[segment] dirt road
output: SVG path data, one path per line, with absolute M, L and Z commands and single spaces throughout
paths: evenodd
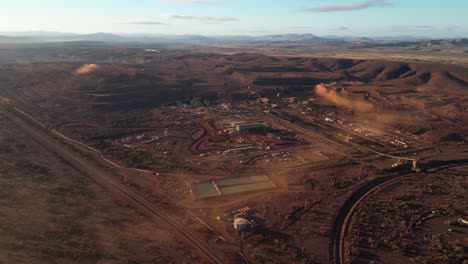
M 34 123 L 23 120 L 13 113 L 8 111 L 1 107 L 0 110 L 3 115 L 29 135 L 37 142 L 43 146 L 49 151 L 53 153 L 66 163 L 72 167 L 122 199 L 126 202 L 144 212 L 145 214 L 157 217 L 166 223 L 176 231 L 192 246 L 196 248 L 208 259 L 214 263 L 224 263 L 223 259 L 206 244 L 196 237 L 171 217 L 148 202 L 139 195 L 130 190 L 125 186 L 118 182 L 105 172 L 98 169 L 84 159 L 73 153 L 63 146 L 58 141 L 42 128 L 36 127 Z

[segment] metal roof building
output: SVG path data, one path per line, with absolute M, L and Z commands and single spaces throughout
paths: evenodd
M 266 127 L 265 124 L 261 123 L 241 123 L 236 125 L 235 128 L 237 132 L 241 132 L 245 131 L 258 129 L 262 129 Z

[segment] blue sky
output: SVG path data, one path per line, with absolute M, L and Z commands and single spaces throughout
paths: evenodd
M 0 0 L 0 31 L 32 31 L 40 30 L 82 33 L 107 32 L 120 33 L 156 33 L 179 34 L 228 35 L 261 35 L 291 33 L 311 33 L 319 35 L 381 36 L 409 35 L 437 37 L 468 36 L 468 0 L 285 0 L 74 0 Z

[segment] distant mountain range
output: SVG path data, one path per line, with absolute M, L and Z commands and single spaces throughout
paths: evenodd
M 64 33 L 49 31 L 28 31 L 26 32 L 0 32 L 0 43 L 19 43 L 42 42 L 90 41 L 111 42 L 132 42 L 155 43 L 322 43 L 326 44 L 353 43 L 361 44 L 370 43 L 386 43 L 387 46 L 390 43 L 400 42 L 413 43 L 417 41 L 427 42 L 429 44 L 438 44 L 452 45 L 467 44 L 468 38 L 458 38 L 438 40 L 434 40 L 429 38 L 410 36 L 369 37 L 339 36 L 332 35 L 324 36 L 317 36 L 313 34 L 284 34 L 260 36 L 214 36 L 192 35 L 147 34 L 122 34 L 102 33 L 86 34 Z
M 66 33 L 43 31 L 32 31 L 30 32 L 0 32 L 0 42 L 9 42 L 13 43 L 18 42 L 52 42 L 75 41 L 121 41 L 124 39 L 118 35 L 107 33 L 82 34 Z

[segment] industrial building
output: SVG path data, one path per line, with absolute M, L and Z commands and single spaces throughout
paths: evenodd
M 253 130 L 260 130 L 265 128 L 266 127 L 265 124 L 261 123 L 242 123 L 240 124 L 236 124 L 235 129 L 238 133 L 247 132 Z

